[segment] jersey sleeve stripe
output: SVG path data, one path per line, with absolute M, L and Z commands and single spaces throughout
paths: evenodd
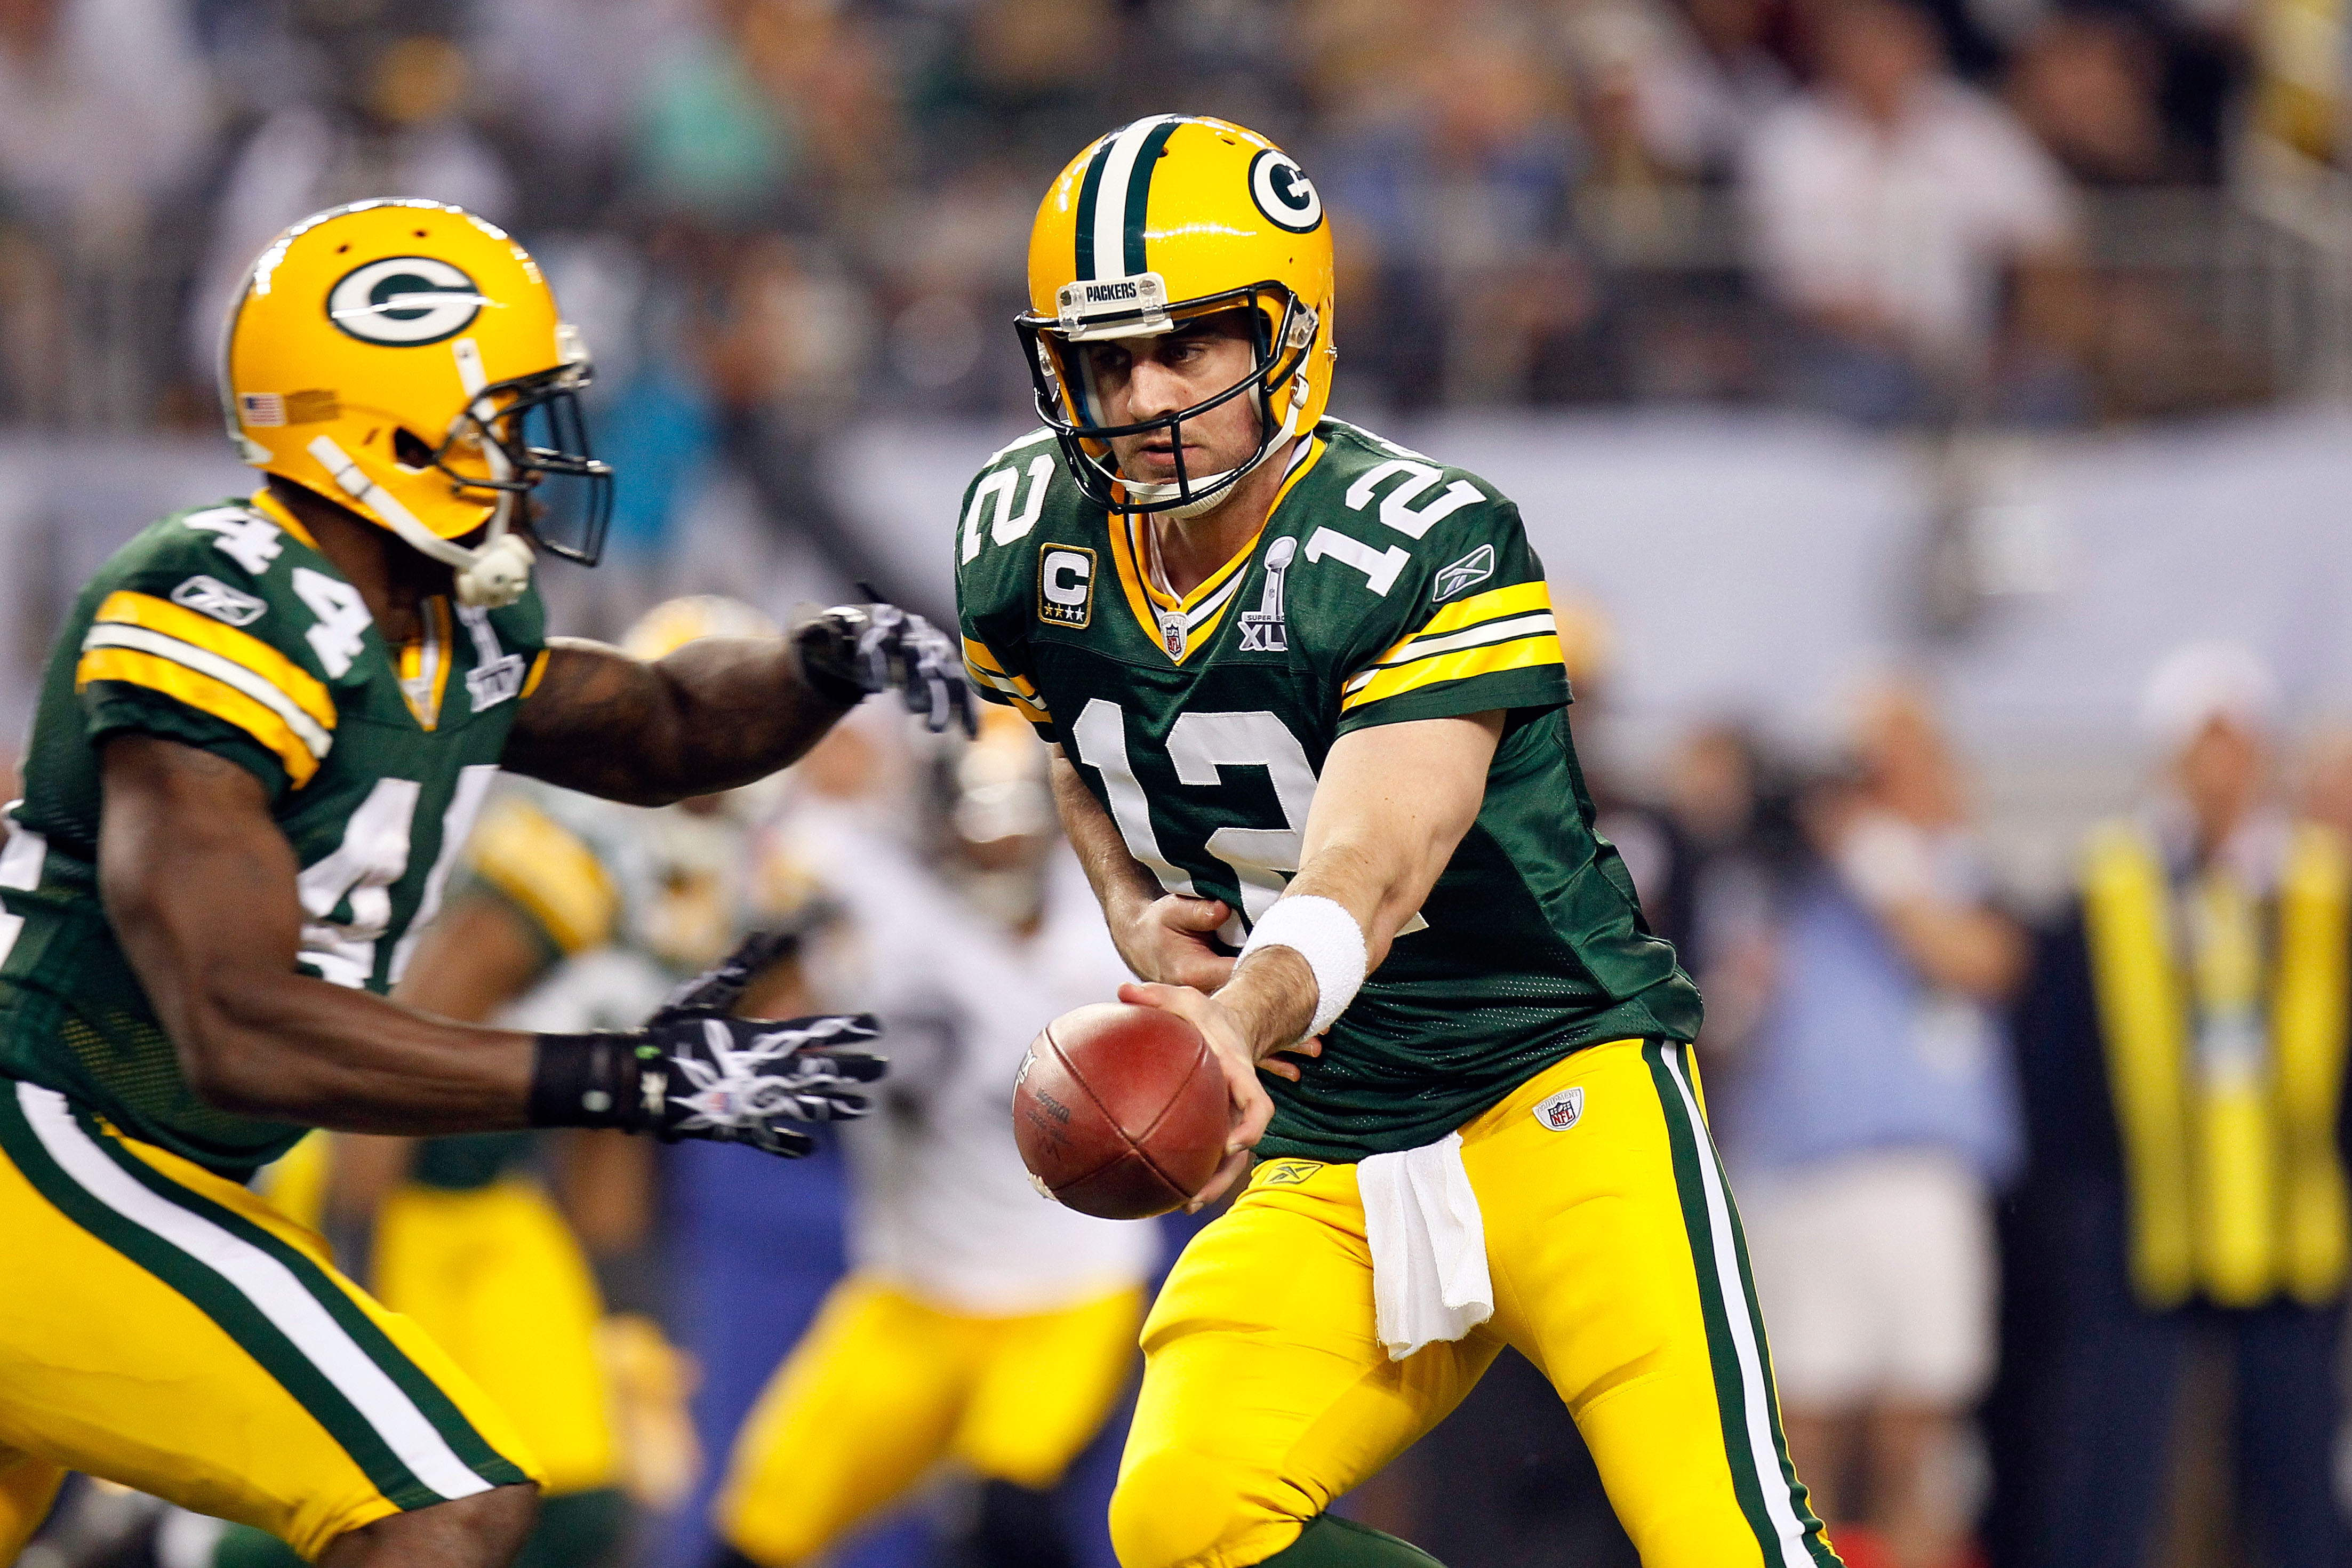
M 1540 580 L 1497 588 L 1477 595 L 1438 611 L 1429 621 L 1383 652 L 1370 668 L 1400 661 L 1421 639 L 1439 637 L 1496 619 L 1551 609 L 1548 584 Z
M 535 921 L 558 950 L 568 955 L 596 946 L 610 938 L 621 900 L 601 860 L 578 837 L 526 803 L 513 799 L 483 820 L 467 850 L 472 872 Z
M 1341 700 L 1342 712 L 1432 685 L 1565 662 L 1558 636 L 1547 631 L 1511 641 L 1424 658 L 1371 673 L 1371 679 Z
M 1492 622 L 1443 637 L 1410 639 L 1402 655 L 1361 671 L 1348 681 L 1347 689 L 1352 690 L 1374 679 L 1381 670 L 1397 667 L 1430 656 L 1558 631 L 1554 615 L 1543 612 Z
M 967 659 L 965 667 L 967 674 L 974 686 L 983 697 L 1013 706 L 1034 722 L 1049 725 L 1052 717 L 1039 698 L 1026 694 L 1033 690 L 1026 681 L 991 673 Z
M 970 638 L 964 638 L 963 643 L 968 672 L 980 682 L 1003 691 L 1034 700 L 1037 695 L 1034 685 L 1024 677 L 1005 673 L 1001 663 L 985 646 Z
M 95 650 L 114 648 L 132 650 L 173 661 L 233 688 L 268 709 L 303 742 L 314 757 L 323 758 L 332 745 L 332 710 L 324 725 L 288 693 L 247 667 L 215 653 L 144 626 L 110 624 L 93 626 L 83 640 L 85 658 Z
M 324 729 L 332 730 L 338 721 L 331 692 L 322 682 L 266 641 L 166 599 L 122 589 L 109 595 L 93 616 L 94 624 L 140 626 L 194 647 L 246 668 L 285 695 L 298 708 Z
M 550 657 L 550 650 L 543 648 L 536 655 L 520 690 L 518 700 L 526 700 L 531 696 L 544 675 Z
M 95 681 L 116 681 L 154 690 L 240 729 L 278 757 L 295 788 L 302 787 L 317 773 L 319 758 L 279 714 L 229 684 L 171 660 L 130 648 L 100 647 L 84 652 L 76 671 L 78 690 Z

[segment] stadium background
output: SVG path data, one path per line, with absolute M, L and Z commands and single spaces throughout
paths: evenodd
M 982 458 L 1031 423 L 1013 333 L 1029 213 L 1051 172 L 1102 128 L 1164 108 L 1230 116 L 1283 141 L 1319 182 L 1340 246 L 1339 413 L 1486 476 L 1518 502 L 1574 626 L 1580 739 L 1627 828 L 1675 820 L 1677 768 L 1695 733 L 1735 725 L 1790 779 L 1836 767 L 1863 682 L 1898 670 L 1922 684 L 1957 737 L 2002 904 L 2029 923 L 2062 905 L 2083 828 L 2135 801 L 2153 760 L 2134 718 L 2147 675 L 2177 644 L 2221 637 L 2250 647 L 2276 676 L 2292 778 L 2323 792 L 2351 716 L 2352 190 L 2345 174 L 2347 22 L 2336 0 L 1937 0 L 1927 16 L 1940 61 L 1907 57 L 1883 13 L 1839 0 L 1576 0 L 1437 5 L 1390 0 L 0 0 L 0 727 L 20 731 L 49 634 L 76 585 L 123 539 L 165 510 L 249 485 L 219 437 L 208 355 L 236 269 L 286 221 L 365 195 L 434 195 L 490 216 L 533 247 L 597 356 L 593 433 L 622 474 L 614 542 L 600 570 L 545 569 L 558 629 L 609 636 L 665 595 L 725 590 L 780 614 L 864 582 L 944 618 L 957 495 Z M 1573 1436 L 1507 1376 L 1360 1505 L 1445 1551 L 1442 1519 L 1476 1504 L 1534 1521 L 1508 1562 L 1606 1561 Z M 1880 189 L 1871 231 L 1843 246 L 1804 217 L 1851 170 L 1763 131 L 1791 101 L 1948 71 L 1976 94 L 1941 184 Z M 2237 1562 L 2213 1482 L 2170 1528 L 2166 1563 Z M 824 1257 L 832 1178 L 808 1171 L 795 1243 Z M 1999 1562 L 2004 1419 L 1995 1393 L 1987 1547 Z M 858 1561 L 926 1561 L 918 1525 Z M 2030 1290 L 2036 1258 L 2011 1252 L 2010 1291 Z M 2221 1464 L 2187 1443 L 2183 1475 Z

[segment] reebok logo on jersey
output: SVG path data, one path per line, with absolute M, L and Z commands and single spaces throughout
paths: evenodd
M 1323 1167 L 1320 1163 L 1286 1161 L 1275 1163 L 1269 1167 L 1264 1180 L 1265 1185 L 1297 1185 L 1304 1184 Z
M 1558 1092 L 1538 1103 L 1533 1109 L 1533 1114 L 1539 1124 L 1553 1131 L 1567 1131 L 1578 1124 L 1584 1106 L 1584 1089 L 1580 1085 Z
M 1482 544 L 1467 555 L 1443 568 L 1434 576 L 1432 602 L 1441 602 L 1491 576 L 1495 569 L 1495 552 L 1491 544 Z
M 173 602 L 235 626 L 246 626 L 261 616 L 268 607 L 264 600 L 244 593 L 201 573 L 184 581 L 168 595 Z
M 1081 630 L 1089 624 L 1096 563 L 1095 552 L 1090 548 L 1047 543 L 1041 546 L 1037 611 L 1040 621 Z

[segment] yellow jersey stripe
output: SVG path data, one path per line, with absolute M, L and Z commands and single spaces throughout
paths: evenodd
M 1393 663 L 1417 640 L 1449 634 L 1496 617 L 1552 610 L 1548 584 L 1540 580 L 1491 590 L 1467 598 L 1437 612 L 1428 622 L 1382 653 L 1373 666 Z
M 1027 682 L 993 674 L 967 660 L 965 668 L 973 684 L 986 691 L 1000 694 L 1026 716 L 1038 722 L 1051 722 L 1051 716 L 1040 699 L 1036 698 Z
M 105 647 L 86 649 L 76 667 L 77 690 L 94 681 L 117 681 L 153 689 L 243 730 L 278 757 L 295 788 L 306 784 L 318 772 L 319 760 L 278 713 L 226 682 L 171 659 L 129 647 Z
M 620 909 L 620 897 L 601 860 L 578 837 L 525 801 L 510 798 L 498 805 L 482 820 L 467 849 L 467 862 L 473 872 L 533 919 L 560 951 L 570 955 L 598 945 L 609 939 Z
M 249 670 L 281 692 L 319 724 L 331 731 L 338 720 L 329 688 L 294 661 L 260 638 L 169 600 L 128 590 L 117 590 L 103 601 L 93 617 L 94 623 L 142 626 L 206 650 Z
M 299 738 L 314 758 L 322 758 L 332 745 L 332 734 L 278 689 L 244 667 L 205 649 L 142 626 L 112 624 L 93 626 L 83 640 L 83 652 L 109 648 L 126 649 L 180 664 L 236 690 L 274 713 L 280 723 Z
M 446 600 L 436 597 L 426 600 L 417 641 L 403 645 L 397 652 L 398 679 L 404 702 L 424 731 L 436 731 L 452 659 L 451 619 Z
M 1342 712 L 1432 685 L 1513 670 L 1565 663 L 1558 636 L 1547 633 L 1415 660 L 1376 673 L 1373 679 L 1341 700 Z
M 1035 689 L 1026 678 L 1005 672 L 1002 664 L 984 645 L 968 637 L 962 639 L 968 670 L 985 683 L 1002 689 L 1034 697 Z
M 519 700 L 530 698 L 544 675 L 551 651 L 543 647 L 534 659 L 519 696 Z
M 1557 632 L 1556 617 L 1549 611 L 1485 623 L 1460 632 L 1436 637 L 1411 639 L 1405 646 L 1406 651 L 1394 660 L 1364 669 L 1346 682 L 1346 689 L 1351 690 L 1375 678 L 1381 669 L 1443 653 L 1541 634 Z

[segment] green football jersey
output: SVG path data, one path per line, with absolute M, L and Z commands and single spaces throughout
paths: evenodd
M 491 781 L 520 701 L 539 672 L 544 616 L 536 593 L 493 613 L 428 601 L 419 642 L 387 647 L 358 593 L 268 494 L 174 515 L 145 531 L 111 559 L 81 594 L 52 648 L 0 868 L 0 1073 L 61 1090 L 125 1131 L 225 1172 L 249 1169 L 280 1154 L 304 1130 L 217 1111 L 195 1097 L 106 918 L 95 871 L 101 803 L 99 742 L 126 730 L 161 736 L 229 758 L 259 777 L 299 868 L 300 970 L 336 984 L 387 991 L 440 897 Z
M 1170 890 L 1221 899 L 1239 911 L 1219 936 L 1236 946 L 1295 873 L 1319 768 L 1338 737 L 1370 725 L 1496 710 L 1508 715 L 1477 818 L 1429 896 L 1296 1083 L 1266 1076 L 1277 1111 L 1261 1153 L 1341 1161 L 1430 1143 L 1492 1105 L 1538 1070 L 1584 1044 L 1631 1037 L 1696 1037 L 1700 999 L 1668 943 L 1648 931 L 1622 860 L 1597 833 L 1566 720 L 1570 692 L 1546 584 L 1515 507 L 1480 479 L 1333 419 L 1298 446 L 1265 527 L 1255 542 L 1179 603 L 1143 573 L 1144 524 L 1086 502 L 1042 430 L 996 454 L 965 495 L 958 537 L 959 597 L 968 668 L 979 690 L 1024 712 L 1073 763 L 1136 857 Z

